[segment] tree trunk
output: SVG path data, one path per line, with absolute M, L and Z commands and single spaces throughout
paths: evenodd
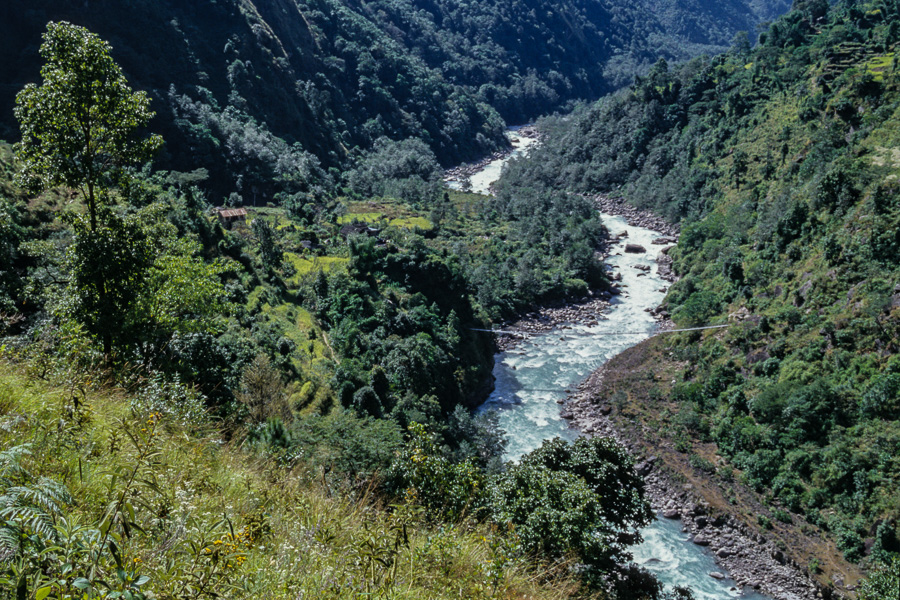
M 102 270 L 98 270 L 96 282 L 101 309 L 101 319 L 106 319 L 113 318 L 113 315 L 107 314 L 106 307 L 106 282 Z M 88 206 L 90 217 L 90 222 L 91 232 L 95 233 L 97 229 L 96 200 L 93 181 L 89 180 L 87 185 L 88 187 Z M 112 357 L 111 353 L 112 337 L 108 329 L 104 329 L 101 334 L 103 349 L 104 361 L 108 366 L 111 362 Z

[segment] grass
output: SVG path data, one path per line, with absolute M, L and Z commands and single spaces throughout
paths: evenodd
M 303 307 L 285 303 L 273 307 L 267 303 L 261 306 L 262 312 L 277 321 L 282 326 L 283 334 L 295 344 L 295 349 L 291 354 L 293 362 L 300 372 L 308 369 L 318 360 L 334 358 L 330 349 L 323 342 L 323 333 L 320 327 L 316 324 L 312 314 Z
M 386 216 L 385 213 L 379 212 L 351 212 L 353 213 L 348 213 L 338 218 L 338 223 L 342 225 L 356 221 L 374 224 L 386 220 Z
M 344 257 L 321 256 L 308 258 L 292 252 L 284 252 L 284 260 L 290 264 L 297 273 L 287 280 L 287 283 L 296 286 L 302 281 L 303 277 L 321 270 L 327 272 L 335 269 L 344 267 L 349 263 L 349 259 Z
M 410 217 L 404 217 L 392 219 L 389 223 L 390 226 L 395 227 L 400 227 L 410 229 L 417 229 L 428 230 L 433 228 L 433 224 L 423 217 L 417 216 Z
M 866 64 L 866 69 L 873 77 L 875 81 L 880 82 L 884 80 L 885 72 L 890 70 L 892 68 L 894 59 L 894 53 L 890 53 L 884 55 L 876 56 L 869 59 Z
M 117 532 L 118 550 L 126 577 L 142 582 L 141 591 L 159 597 L 199 597 L 198 589 L 227 598 L 394 598 L 398 599 L 507 598 L 561 599 L 573 596 L 578 586 L 566 579 L 550 578 L 509 555 L 507 546 L 492 531 L 473 523 L 427 525 L 413 502 L 386 509 L 366 486 L 347 492 L 333 474 L 307 473 L 301 465 L 288 470 L 243 450 L 237 442 L 225 442 L 213 423 L 181 423 L 169 418 L 132 411 L 130 394 L 111 388 L 87 388 L 82 406 L 72 412 L 72 381 L 36 381 L 25 374 L 22 367 L 0 361 L 0 443 L 5 448 L 31 443 L 31 452 L 22 465 L 36 477 L 48 477 L 67 486 L 75 501 L 64 508 L 59 527 L 97 529 L 105 506 L 125 491 L 125 497 L 133 497 L 134 514 L 126 518 L 138 526 L 127 537 Z M 90 566 L 73 549 L 74 568 L 63 576 L 61 554 L 44 557 L 43 571 L 56 582 L 87 576 Z M 100 574 L 116 582 L 116 565 L 110 554 L 100 561 Z M 67 532 L 57 542 L 66 549 L 76 534 Z M 139 474 L 132 485 L 127 482 L 132 469 Z M 63 585 L 44 578 L 40 585 Z M 29 586 L 28 597 L 33 598 L 36 590 Z
M 417 214 L 408 207 L 392 200 L 384 199 L 385 200 L 347 204 L 347 212 L 338 219 L 338 223 L 342 225 L 356 221 L 376 225 L 385 225 L 400 228 L 429 230 L 433 228 L 433 224 L 425 218 Z

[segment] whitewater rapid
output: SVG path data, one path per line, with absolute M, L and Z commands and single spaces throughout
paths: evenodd
M 571 441 L 579 435 L 560 415 L 560 403 L 570 390 L 597 368 L 617 354 L 654 334 L 657 328 L 656 320 L 644 309 L 657 307 L 664 298 L 668 283 L 659 277 L 655 258 L 661 247 L 651 242 L 662 234 L 645 228 L 631 226 L 621 217 L 603 214 L 601 218 L 613 237 L 627 231 L 627 237 L 611 251 L 607 264 L 612 271 L 621 273 L 621 294 L 612 298 L 609 310 L 596 315 L 597 325 L 561 324 L 548 333 L 532 336 L 508 351 L 497 355 L 494 369 L 495 389 L 479 410 L 496 410 L 508 441 L 506 459 L 513 461 L 541 445 L 544 440 L 560 437 Z M 644 542 L 632 548 L 634 561 L 655 575 L 669 588 L 675 585 L 689 587 L 697 600 L 718 600 L 741 597 L 750 600 L 768 600 L 767 596 L 750 591 L 742 594 L 732 579 L 713 579 L 709 573 L 722 570 L 708 552 L 690 542 L 688 535 L 682 532 L 680 522 L 660 519 L 641 531 Z M 478 179 L 479 189 L 486 193 L 491 183 L 498 178 L 508 158 L 491 162 L 485 169 L 494 180 Z M 643 246 L 648 252 L 633 254 L 624 252 L 625 242 Z

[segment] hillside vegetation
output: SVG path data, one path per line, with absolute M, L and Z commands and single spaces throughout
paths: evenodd
M 191 2 L 146 0 L 83 3 L 54 0 L 12 0 L 0 6 L 0 139 L 16 141 L 19 131 L 11 116 L 14 95 L 38 73 L 40 36 L 49 21 L 67 20 L 89 28 L 114 45 L 114 56 L 135 86 L 150 93 L 157 118 L 151 127 L 168 141 L 160 166 L 181 171 L 206 168 L 205 188 L 215 192 L 217 200 L 236 192 L 248 205 L 271 201 L 276 194 L 328 188 L 336 182 L 327 169 L 345 167 L 360 149 L 369 149 L 383 136 L 397 141 L 411 137 L 424 140 L 444 165 L 479 157 L 505 145 L 504 120 L 523 122 L 575 98 L 594 98 L 625 83 L 661 55 L 673 60 L 722 49 L 739 30 L 752 30 L 757 22 L 786 10 L 784 1 L 753 2 L 642 3 L 533 0 L 497 3 L 319 0 L 200 0 Z
M 605 230 L 588 200 L 563 194 L 505 194 L 494 198 L 442 191 L 438 159 L 421 140 L 380 141 L 342 176 L 353 197 L 298 191 L 278 206 L 215 212 L 196 185 L 199 174 L 133 168 L 162 141 L 142 130 L 151 117 L 146 96 L 131 89 L 105 42 L 84 28 L 63 22 L 49 25 L 42 47 L 41 83 L 19 93 L 15 114 L 24 138 L 14 149 L 0 145 L 0 444 L 0 585 L 18 598 L 377 597 L 537 597 L 670 598 L 653 577 L 630 563 L 629 547 L 653 516 L 627 452 L 611 440 L 549 441 L 508 468 L 500 464 L 505 442 L 494 415 L 469 410 L 487 395 L 494 346 L 485 326 L 552 298 L 579 296 L 606 283 L 594 252 Z
M 757 48 L 736 44 L 727 54 L 694 60 L 674 68 L 660 62 L 625 91 L 567 117 L 544 120 L 545 144 L 508 171 L 504 186 L 621 194 L 638 206 L 652 209 L 682 224 L 682 234 L 673 255 L 680 280 L 667 295 L 665 307 L 679 326 L 732 323 L 727 331 L 669 337 L 668 355 L 681 367 L 675 387 L 648 391 L 650 398 L 666 396 L 677 404 L 662 430 L 682 452 L 690 453 L 695 444 L 715 442 L 717 466 L 707 458 L 695 462 L 712 473 L 736 473 L 772 507 L 774 518 L 790 523 L 798 514 L 833 537 L 848 561 L 870 564 L 897 556 L 900 509 L 900 361 L 900 196 L 898 190 L 900 131 L 900 79 L 894 55 L 900 36 L 900 5 L 893 1 L 824 3 L 795 3 L 795 10 L 764 30 Z
M 295 598 L 299 595 L 320 598 L 353 598 L 370 595 L 393 598 L 567 598 L 579 587 L 551 570 L 540 571 L 513 555 L 513 547 L 485 526 L 471 522 L 433 524 L 411 498 L 385 510 L 368 487 L 348 488 L 338 475 L 298 466 L 272 469 L 270 461 L 223 440 L 213 423 L 199 413 L 176 416 L 158 411 L 165 405 L 165 393 L 151 384 L 135 396 L 68 374 L 51 383 L 14 368 L 0 361 L 0 493 L 4 511 L 0 534 L 0 588 L 6 598 Z

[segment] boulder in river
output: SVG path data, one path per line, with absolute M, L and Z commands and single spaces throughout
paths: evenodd
M 643 246 L 638 244 L 634 244 L 628 243 L 630 244 L 626 244 L 624 249 L 626 253 L 645 253 L 647 249 Z

